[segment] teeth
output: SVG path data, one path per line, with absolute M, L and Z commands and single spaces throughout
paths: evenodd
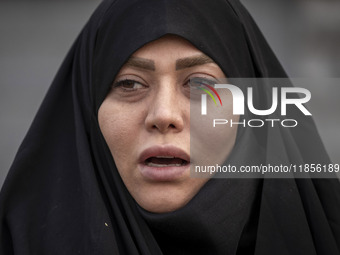
M 176 157 L 170 156 L 155 156 L 155 158 L 166 158 L 171 159 Z
M 179 167 L 183 165 L 181 164 L 158 164 L 150 162 L 149 162 L 145 165 L 152 167 Z

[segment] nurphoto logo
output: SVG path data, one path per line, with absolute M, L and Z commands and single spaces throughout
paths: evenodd
M 259 116 L 267 116 L 272 114 L 277 110 L 280 100 L 280 116 L 287 116 L 287 105 L 293 105 L 299 109 L 305 116 L 310 116 L 312 115 L 308 109 L 303 105 L 311 100 L 311 92 L 305 88 L 295 87 L 272 87 L 272 95 L 271 106 L 267 109 L 256 109 L 253 100 L 253 87 L 247 87 L 247 103 L 248 111 L 254 115 Z M 237 86 L 230 84 L 218 84 L 210 85 L 201 83 L 211 90 L 216 95 L 220 102 L 221 107 L 222 105 L 222 101 L 216 89 L 225 89 L 232 94 L 232 111 L 233 115 L 245 115 L 245 97 L 243 91 Z M 264 119 L 262 118 L 245 120 L 244 118 L 241 122 L 234 122 L 231 120 L 220 118 L 222 119 L 213 119 L 213 127 L 220 125 L 239 125 L 253 127 L 263 127 L 267 121 L 274 128 L 275 122 L 279 122 L 284 127 L 294 127 L 298 125 L 298 121 L 294 119 Z M 207 94 L 210 96 L 216 105 L 218 105 L 212 93 L 205 88 L 197 87 L 207 93 L 201 95 L 201 115 L 207 115 L 208 111 Z M 298 94 L 303 96 L 296 98 L 289 98 L 288 94 Z M 280 98 L 278 91 L 280 88 Z

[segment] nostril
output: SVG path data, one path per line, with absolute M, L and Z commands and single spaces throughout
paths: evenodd
M 149 131 L 153 131 L 158 130 L 158 131 L 163 133 L 169 131 L 182 130 L 184 125 L 183 126 L 184 119 L 182 111 L 174 108 L 168 109 L 165 111 L 158 108 L 156 109 L 149 110 L 147 115 L 145 119 L 145 124 L 147 128 Z
M 164 125 L 165 126 L 161 125 L 154 124 L 153 127 L 155 129 L 163 130 L 171 128 L 169 129 L 175 129 L 176 127 L 174 124 Z

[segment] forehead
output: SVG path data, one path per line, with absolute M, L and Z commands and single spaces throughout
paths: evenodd
M 147 70 L 151 71 L 155 71 L 157 66 L 175 65 L 175 69 L 179 70 L 187 68 L 206 64 L 211 63 L 215 64 L 211 58 L 204 54 L 188 41 L 180 37 L 176 36 L 171 36 L 167 35 L 157 40 L 151 42 L 145 45 L 135 52 L 124 64 L 123 69 L 129 67 Z
M 178 58 L 185 56 L 189 56 L 197 54 L 204 54 L 199 50 L 195 46 L 185 39 L 181 37 L 173 35 L 166 35 L 154 41 L 148 43 L 136 51 L 133 55 L 135 57 L 154 59 L 167 57 L 167 59 Z

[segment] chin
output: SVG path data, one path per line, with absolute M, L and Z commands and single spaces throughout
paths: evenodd
M 158 190 L 154 192 L 146 192 L 142 194 L 150 194 L 147 196 L 137 197 L 136 201 L 141 207 L 147 211 L 154 213 L 165 213 L 174 211 L 179 209 L 186 205 L 192 198 L 194 194 L 191 195 L 187 193 L 176 192 L 172 192 L 168 190 L 162 189 L 163 190 Z
M 143 203 L 139 204 L 143 209 L 149 212 L 154 213 L 166 213 L 175 211 L 183 207 L 188 201 L 183 202 L 169 203 L 168 202 L 163 200 L 164 201 L 154 201 L 150 203 Z

